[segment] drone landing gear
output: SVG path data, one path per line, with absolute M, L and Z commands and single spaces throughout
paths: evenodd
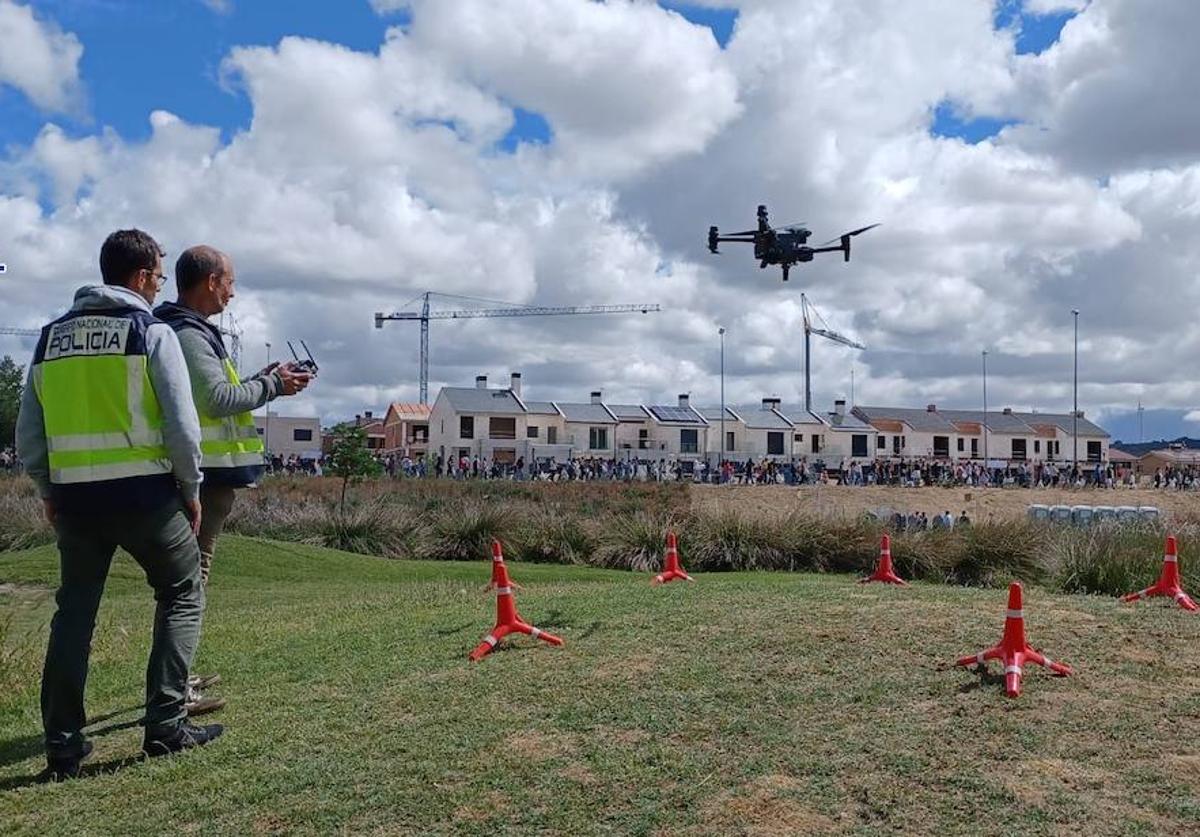
M 785 282 L 788 282 L 790 265 L 786 264 L 782 264 L 782 280 Z

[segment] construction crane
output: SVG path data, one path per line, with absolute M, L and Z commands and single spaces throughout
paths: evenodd
M 804 332 L 805 397 L 805 410 L 811 414 L 812 409 L 810 363 L 810 337 L 814 334 L 821 336 L 833 342 L 857 349 L 864 350 L 866 346 L 829 328 L 828 324 L 813 305 L 807 301 L 806 295 L 802 293 L 801 297 Z M 812 322 L 813 318 L 820 322 L 820 327 L 814 326 Z
M 658 304 L 605 305 L 552 307 L 540 306 L 522 306 L 490 300 L 427 291 L 405 304 L 421 300 L 420 312 L 400 311 L 390 314 L 376 312 L 374 316 L 375 328 L 382 329 L 384 321 L 419 321 L 421 325 L 420 338 L 420 373 L 419 378 L 420 404 L 428 404 L 429 320 L 455 319 L 596 314 L 643 313 L 658 312 L 662 309 Z M 435 296 L 446 298 L 505 305 L 509 307 L 484 309 L 430 310 L 430 299 Z

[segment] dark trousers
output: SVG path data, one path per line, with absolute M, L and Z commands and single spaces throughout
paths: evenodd
M 148 731 L 164 735 L 180 725 L 187 716 L 184 708 L 185 684 L 198 642 L 205 601 L 197 542 L 180 502 L 175 500 L 155 512 L 131 514 L 88 515 L 58 514 L 55 524 L 60 554 L 61 584 L 56 594 L 57 610 L 53 617 L 42 682 L 41 702 L 47 752 L 52 756 L 77 756 L 83 751 L 84 697 L 91 643 L 98 607 L 112 560 L 118 546 L 130 553 L 143 569 L 157 601 L 152 647 L 146 674 L 146 724 Z

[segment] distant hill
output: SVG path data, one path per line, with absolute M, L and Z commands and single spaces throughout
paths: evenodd
M 1139 457 L 1154 450 L 1165 449 L 1172 445 L 1180 445 L 1189 449 L 1200 449 L 1200 439 L 1182 436 L 1173 440 L 1163 440 L 1135 443 L 1118 441 L 1112 442 L 1111 447 L 1132 455 Z

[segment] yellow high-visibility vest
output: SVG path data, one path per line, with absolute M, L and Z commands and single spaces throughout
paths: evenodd
M 259 437 L 250 411 L 224 417 L 207 416 L 199 404 L 197 408 L 201 429 L 202 468 L 234 468 L 262 465 L 265 446 Z M 224 366 L 227 378 L 233 386 L 240 385 L 240 379 L 230 360 L 225 357 Z

